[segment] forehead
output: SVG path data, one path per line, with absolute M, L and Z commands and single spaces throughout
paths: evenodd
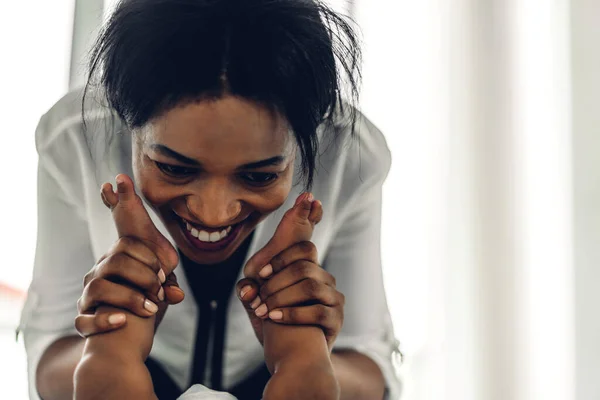
M 241 164 L 280 155 L 286 156 L 291 153 L 294 141 L 285 118 L 255 103 L 234 97 L 225 98 L 188 104 L 171 110 L 148 124 L 141 132 L 141 137 L 145 150 L 149 151 L 149 146 L 153 144 L 162 144 L 177 152 L 206 164 L 223 164 L 223 158 Z

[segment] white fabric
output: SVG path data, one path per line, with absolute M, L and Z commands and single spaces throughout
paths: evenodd
M 57 338 L 75 333 L 76 302 L 81 294 L 83 277 L 118 237 L 110 213 L 100 199 L 100 187 L 103 182 L 113 182 L 117 173 L 126 173 L 132 177 L 130 134 L 121 123 L 95 101 L 89 102 L 87 117 L 88 135 L 93 138 L 90 146 L 83 133 L 81 117 L 81 89 L 66 95 L 41 118 L 36 134 L 36 145 L 39 156 L 38 189 L 38 237 L 33 277 L 19 328 L 24 334 L 27 353 L 31 399 L 39 399 L 34 385 L 36 367 L 44 350 Z M 338 290 L 346 295 L 345 321 L 335 348 L 351 348 L 369 355 L 383 369 L 391 399 L 399 398 L 400 385 L 392 360 L 398 352 L 398 343 L 394 336 L 383 287 L 380 254 L 380 233 L 381 187 L 390 167 L 391 158 L 384 137 L 366 118 L 360 118 L 358 128 L 360 140 L 351 142 L 346 131 L 341 131 L 337 142 L 330 142 L 324 132 L 319 132 L 322 150 L 312 192 L 323 203 L 324 215 L 313 236 L 321 264 L 336 277 Z M 181 304 L 170 307 L 156 333 L 151 356 L 162 364 L 167 372 L 182 389 L 186 388 L 190 377 L 198 311 L 184 273 L 178 273 L 178 282 L 187 295 Z M 244 309 L 232 290 L 228 318 L 223 377 L 224 388 L 231 388 L 264 361 L 262 348 L 256 339 Z M 284 212 L 291 207 L 303 185 L 294 185 L 286 203 L 257 226 L 246 260 L 271 238 Z M 156 214 L 146 205 L 148 211 L 157 227 L 168 239 L 172 239 Z M 106 142 L 106 132 L 117 131 L 111 143 Z
M 204 386 L 198 384 L 193 386 L 180 396 L 177 400 L 237 400 L 237 398 L 230 394 L 225 392 L 220 392 L 209 389 Z

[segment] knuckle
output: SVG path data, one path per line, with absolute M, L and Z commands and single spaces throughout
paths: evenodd
M 152 259 L 150 265 L 153 271 L 158 272 L 162 267 L 161 263 L 158 257 L 153 252 Z
M 124 261 L 125 254 L 120 252 L 114 253 L 108 256 L 105 260 L 99 267 L 99 271 L 98 275 L 105 276 L 110 273 L 113 273 L 119 270 L 121 265 Z
M 296 278 L 301 278 L 309 276 L 311 268 L 309 262 L 303 260 L 299 262 L 295 263 L 294 267 L 293 272 Z
M 138 312 L 145 309 L 143 306 L 145 298 L 141 295 L 135 291 L 131 290 L 128 296 L 127 304 L 128 304 L 130 310 L 136 312 Z
M 156 275 L 150 283 L 148 290 L 152 291 L 153 293 L 158 294 L 162 285 L 157 275 Z
M 87 295 L 93 298 L 96 297 L 97 294 L 101 292 L 103 285 L 104 287 L 103 279 L 99 278 L 93 278 L 88 284 L 86 288 L 87 292 Z
M 93 279 L 94 277 L 96 266 L 94 267 L 87 273 L 85 275 L 83 279 L 83 285 L 85 288 L 89 282 L 89 281 Z
M 319 294 L 319 291 L 320 287 L 319 282 L 313 279 L 313 278 L 309 278 L 304 281 L 306 281 L 305 286 L 306 293 L 313 297 Z
M 316 246 L 310 241 L 304 241 L 299 243 L 299 245 L 303 253 L 310 255 L 311 257 L 317 254 Z
M 282 254 L 280 253 L 273 257 L 271 261 L 271 265 L 275 268 L 273 269 L 278 269 L 285 265 L 285 260 Z
M 318 324 L 322 325 L 326 324 L 329 319 L 329 315 L 328 308 L 324 306 L 319 306 L 316 313 L 316 317 Z

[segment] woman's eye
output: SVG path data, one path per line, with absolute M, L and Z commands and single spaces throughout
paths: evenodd
M 260 173 L 254 172 L 256 173 L 245 173 L 241 175 L 243 180 L 252 185 L 257 186 L 265 186 L 273 181 L 278 178 L 278 175 L 274 173 Z
M 166 164 L 155 161 L 156 166 L 163 172 L 168 175 L 174 177 L 186 177 L 194 174 L 197 171 L 194 169 Z

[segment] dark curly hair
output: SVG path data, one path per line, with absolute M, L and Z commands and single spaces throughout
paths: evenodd
M 218 99 L 228 94 L 253 101 L 284 116 L 292 128 L 302 156 L 302 171 L 308 189 L 312 184 L 318 151 L 317 128 L 324 123 L 333 127 L 339 110 L 354 134 L 360 81 L 361 50 L 352 20 L 337 13 L 319 0 L 121 0 L 104 26 L 90 53 L 89 74 L 84 92 L 84 99 L 91 87 L 98 88 L 107 104 L 130 129 L 139 128 L 177 106 L 192 102 Z M 82 103 L 82 111 L 85 125 L 85 113 Z

